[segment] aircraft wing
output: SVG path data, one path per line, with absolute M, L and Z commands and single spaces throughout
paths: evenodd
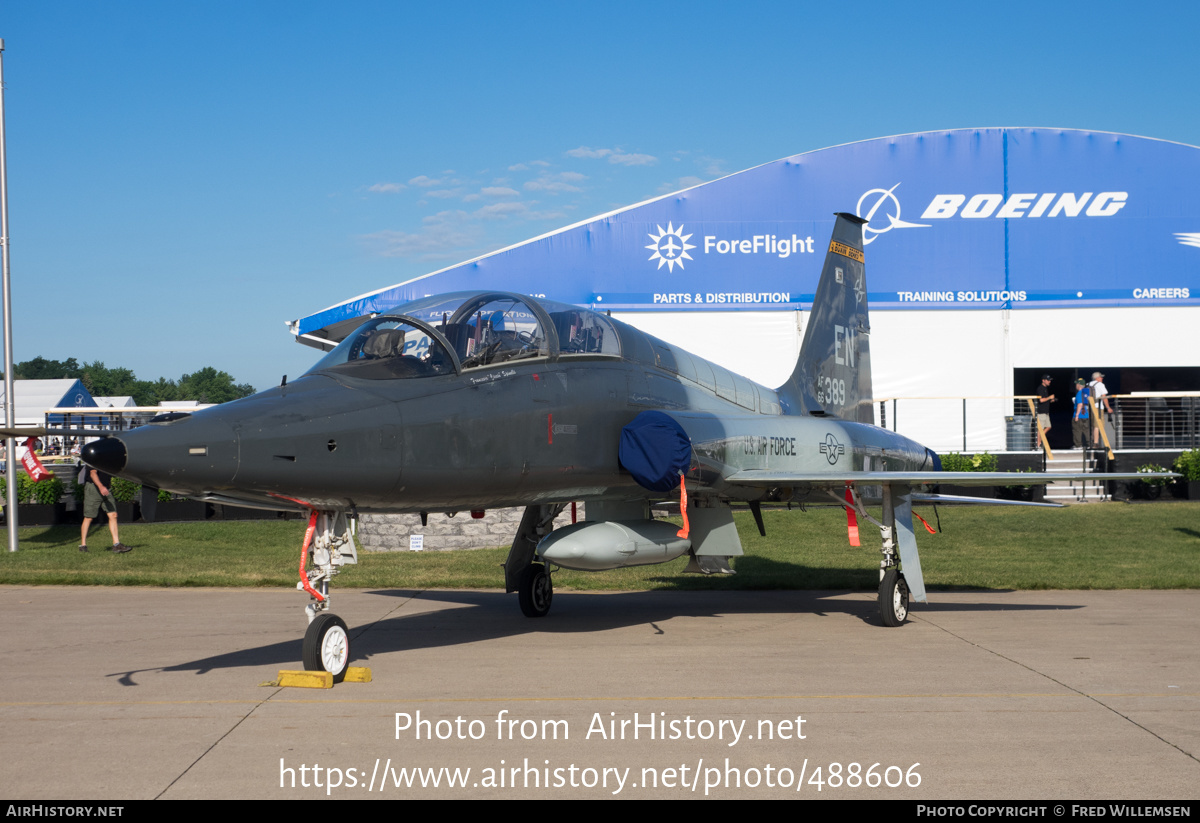
M 1112 473 L 988 472 L 939 472 L 929 471 L 907 472 L 869 471 L 824 472 L 797 472 L 762 470 L 741 470 L 723 478 L 725 483 L 756 488 L 799 486 L 822 488 L 842 487 L 848 484 L 874 485 L 891 484 L 914 486 L 949 484 L 964 486 L 1031 485 L 1057 481 L 1099 479 L 1124 481 L 1174 478 L 1180 475 L 1170 472 L 1151 473 L 1137 472 Z
M 1011 506 L 1065 508 L 1063 503 L 1025 501 L 938 494 L 912 493 L 912 500 L 914 505 L 925 505 L 929 506 L 948 505 Z
M 28 426 L 29 427 L 19 426 L 15 427 L 0 427 L 0 438 L 15 438 L 40 437 L 49 435 L 66 437 L 79 436 L 110 436 L 119 433 L 110 429 L 95 429 L 60 427 Z

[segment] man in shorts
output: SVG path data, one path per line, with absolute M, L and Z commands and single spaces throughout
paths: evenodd
M 125 553 L 131 551 L 131 547 L 119 542 L 116 504 L 109 487 L 111 476 L 85 466 L 84 496 L 80 551 L 87 552 L 87 536 L 93 520 L 103 511 L 107 514 L 109 530 L 114 541 L 110 550 L 117 553 Z
M 1040 384 L 1037 389 L 1038 398 L 1037 403 L 1037 408 L 1038 422 L 1043 433 L 1047 435 L 1051 427 L 1049 414 L 1050 408 L 1050 404 L 1056 399 L 1055 395 L 1051 394 L 1049 388 L 1051 381 L 1051 376 L 1048 374 L 1044 374 Z

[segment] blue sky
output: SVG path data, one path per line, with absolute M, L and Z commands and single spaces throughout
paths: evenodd
M 1199 3 L 679 3 L 105 2 L 6 1 L 1 5 L 16 359 L 77 357 L 131 368 L 142 378 L 175 377 L 210 364 L 262 389 L 307 370 L 319 354 L 292 341 L 283 321 L 621 206 L 804 151 L 892 134 L 981 126 L 1042 126 L 1117 131 L 1200 145 Z

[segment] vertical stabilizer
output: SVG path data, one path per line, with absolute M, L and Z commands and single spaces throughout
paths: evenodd
M 787 414 L 825 414 L 847 420 L 874 423 L 869 345 L 869 325 L 862 234 L 863 219 L 853 214 L 838 213 L 830 244 L 816 292 L 796 367 L 788 381 L 776 391 Z

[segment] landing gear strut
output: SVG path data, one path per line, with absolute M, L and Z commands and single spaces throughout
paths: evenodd
M 310 603 L 304 608 L 309 624 L 304 638 L 302 658 L 305 671 L 330 671 L 335 683 L 342 682 L 349 666 L 350 656 L 350 642 L 348 628 L 343 620 L 329 611 L 330 585 L 332 578 L 339 573 L 343 565 L 357 563 L 357 556 L 348 518 L 344 512 L 321 512 L 311 510 L 300 562 L 300 581 L 296 588 L 310 593 Z M 314 566 L 306 570 L 310 558 Z

